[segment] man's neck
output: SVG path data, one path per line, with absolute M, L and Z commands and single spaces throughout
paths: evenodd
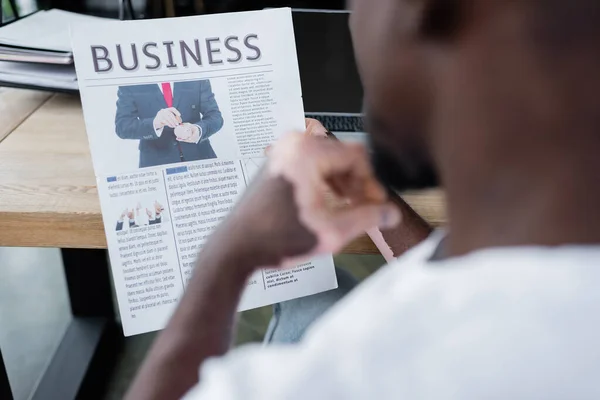
M 555 152 L 541 144 L 530 152 L 518 150 L 528 157 L 519 158 L 513 154 L 505 154 L 505 163 L 472 168 L 463 163 L 464 175 L 458 167 L 446 179 L 448 210 L 451 226 L 446 250 L 449 255 L 460 255 L 480 248 L 506 246 L 536 245 L 553 246 L 565 244 L 600 244 L 600 186 L 596 175 L 600 168 L 600 159 L 597 155 L 599 146 L 592 140 L 587 145 L 580 143 L 568 145 L 556 146 Z M 472 165 L 484 165 L 485 156 L 477 156 L 482 164 L 468 163 Z M 584 141 L 582 137 L 574 137 L 572 141 Z

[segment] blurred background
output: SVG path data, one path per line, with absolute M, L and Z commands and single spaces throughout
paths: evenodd
M 345 0 L 294 0 L 288 1 L 272 0 L 147 0 L 131 0 L 136 18 L 157 18 L 176 15 L 178 16 L 193 15 L 204 13 L 211 13 L 255 10 L 267 7 L 285 7 L 331 9 L 343 9 L 345 5 Z M 3 7 L 3 22 L 7 22 L 14 18 L 10 2 L 16 6 L 19 15 L 23 16 L 39 9 L 58 8 L 70 11 L 106 17 L 118 17 L 121 0 L 1 0 Z

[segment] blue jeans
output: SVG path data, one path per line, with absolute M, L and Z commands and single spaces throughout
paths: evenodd
M 270 321 L 263 343 L 265 344 L 276 343 L 296 343 L 300 341 L 308 327 L 323 314 L 334 304 L 354 288 L 358 282 L 350 273 L 342 269 L 336 268 L 336 273 L 338 281 L 338 288 L 317 294 L 279 303 L 273 305 L 273 316 Z

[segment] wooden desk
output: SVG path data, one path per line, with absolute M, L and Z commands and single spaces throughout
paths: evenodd
M 0 220 L 3 227 L 0 234 L 0 246 L 27 246 L 73 248 L 105 248 L 106 246 L 94 176 L 79 98 L 67 95 L 52 95 L 47 101 L 17 127 L 0 145 Z
M 29 398 L 34 400 L 52 398 L 70 399 L 81 398 L 99 398 L 122 342 L 122 332 L 117 323 L 112 300 L 109 269 L 106 251 L 95 249 L 73 249 L 73 247 L 101 247 L 104 237 L 94 179 L 78 98 L 31 91 L 0 88 L 0 113 L 2 117 L 0 132 L 0 246 L 45 246 L 60 247 L 72 314 L 72 318 L 57 349 Z M 12 396 L 0 350 L 0 398 L 10 400 Z
M 25 246 L 71 248 L 106 248 L 106 242 L 95 181 L 79 98 L 75 96 L 57 94 L 49 95 L 36 92 L 11 89 L 3 89 L 0 93 L 0 110 L 15 116 L 15 120 L 2 128 L 16 127 L 0 144 L 0 246 Z M 439 190 L 407 194 L 403 196 L 413 208 L 436 227 L 445 221 L 444 199 Z M 378 254 L 377 250 L 368 237 L 364 236 L 351 243 L 343 252 L 359 254 Z M 6 106 L 14 97 L 20 101 L 7 110 Z

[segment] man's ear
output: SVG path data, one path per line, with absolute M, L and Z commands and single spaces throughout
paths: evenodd
M 463 12 L 464 0 L 419 0 L 423 3 L 420 10 L 421 14 L 420 18 L 419 31 L 420 36 L 425 39 L 430 39 L 446 41 L 447 40 L 452 40 L 458 30 Z

